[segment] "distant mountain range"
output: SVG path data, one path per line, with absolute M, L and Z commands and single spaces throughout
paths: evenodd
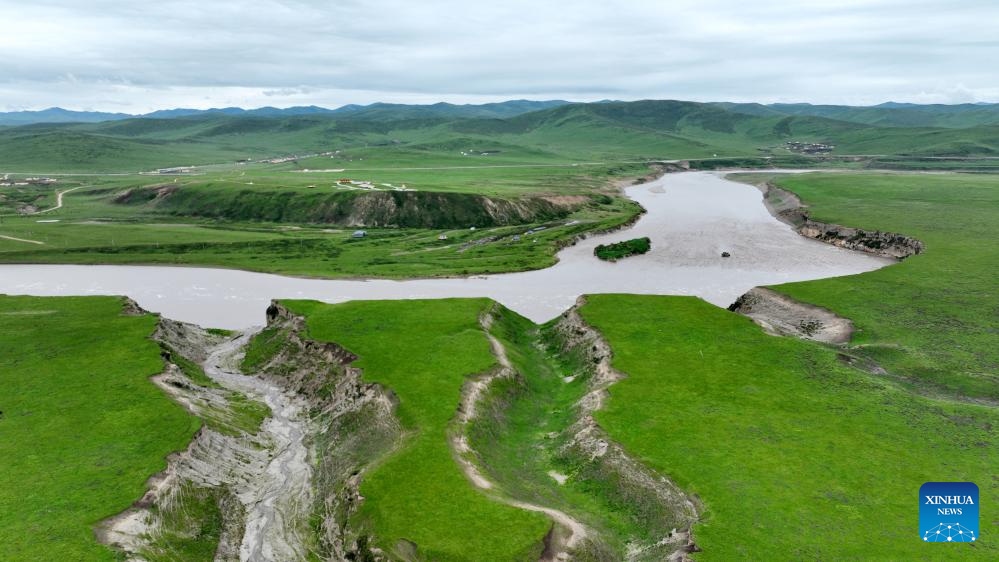
M 202 110 L 186 108 L 160 110 L 144 114 L 133 114 L 66 110 L 58 107 L 35 111 L 0 112 L 0 125 L 15 126 L 42 123 L 93 123 L 138 118 L 165 119 L 209 115 L 275 117 L 324 114 L 329 115 L 347 115 L 375 120 L 393 120 L 401 118 L 423 118 L 438 117 L 461 118 L 507 118 L 529 112 L 561 106 L 571 102 L 560 100 L 535 101 L 529 100 L 511 100 L 503 102 L 474 105 L 470 104 L 458 105 L 443 102 L 429 105 L 417 105 L 378 103 L 367 105 L 350 104 L 334 109 L 312 106 L 299 106 L 286 108 L 266 107 L 247 109 L 237 107 L 215 108 Z
M 573 102 L 561 100 L 536 101 L 528 100 L 512 100 L 496 103 L 459 105 L 447 103 L 420 105 L 377 103 L 366 105 L 349 104 L 335 109 L 312 106 L 301 106 L 285 108 L 265 107 L 250 109 L 235 107 L 200 109 L 181 108 L 161 110 L 139 115 L 120 113 L 73 111 L 56 107 L 38 111 L 0 112 L 0 125 L 15 126 L 44 123 L 94 123 L 138 118 L 163 119 L 209 116 L 284 117 L 308 115 L 348 116 L 352 118 L 376 121 L 394 121 L 408 119 L 449 118 L 494 118 L 505 119 L 536 111 L 569 105 Z M 770 104 L 718 102 L 709 104 L 732 112 L 760 117 L 787 116 L 805 116 L 822 117 L 855 123 L 888 127 L 926 127 L 955 128 L 999 124 L 999 104 L 975 103 L 949 105 L 888 102 L 873 106 L 817 105 L 805 103 L 780 103 Z M 610 99 L 593 103 L 604 104 L 620 103 Z
M 633 102 L 572 103 L 515 101 L 480 105 L 435 104 L 431 105 L 377 104 L 336 108 L 173 110 L 138 117 L 96 122 L 40 122 L 0 128 L 0 169 L 48 172 L 139 171 L 171 166 L 208 164 L 344 151 L 365 159 L 372 150 L 383 157 L 390 152 L 403 161 L 418 161 L 426 154 L 460 155 L 468 151 L 496 154 L 515 162 L 546 162 L 675 159 L 785 157 L 807 152 L 812 145 L 835 156 L 999 157 L 999 105 L 937 105 L 860 107 L 781 104 L 700 103 L 669 100 L 645 100 Z

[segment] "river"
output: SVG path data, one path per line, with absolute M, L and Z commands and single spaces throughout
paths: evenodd
M 30 265 L 0 265 L 0 293 L 43 296 L 66 295 L 128 295 L 146 309 L 179 320 L 210 327 L 240 329 L 265 323 L 264 310 L 273 298 L 314 299 L 334 303 L 343 301 L 462 297 L 489 297 L 537 322 L 550 320 L 571 306 L 581 294 L 618 293 L 697 296 L 724 308 L 752 287 L 862 273 L 894 263 L 890 260 L 838 248 L 802 237 L 767 212 L 759 189 L 725 179 L 721 173 L 692 172 L 666 175 L 657 180 L 627 188 L 627 194 L 648 211 L 630 229 L 592 237 L 561 251 L 557 265 L 542 270 L 454 279 L 382 280 L 319 280 L 214 268 L 146 266 Z M 644 236 L 652 239 L 652 251 L 611 264 L 593 257 L 595 245 Z M 732 255 L 722 259 L 722 251 Z

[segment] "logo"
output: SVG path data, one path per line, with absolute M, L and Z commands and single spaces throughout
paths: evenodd
M 979 490 L 976 484 L 969 482 L 927 482 L 921 486 L 919 493 L 920 501 L 919 519 L 920 523 L 920 538 L 925 542 L 976 542 L 979 538 Z

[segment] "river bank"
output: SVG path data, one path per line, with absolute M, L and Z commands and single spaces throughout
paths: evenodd
M 581 294 L 623 293 L 697 296 L 724 308 L 755 286 L 849 275 L 877 269 L 894 262 L 806 239 L 768 213 L 761 193 L 751 186 L 726 180 L 720 174 L 701 172 L 668 174 L 654 181 L 628 187 L 625 193 L 648 211 L 630 228 L 587 238 L 561 251 L 556 266 L 536 271 L 453 279 L 381 280 L 318 280 L 212 268 L 141 266 L 0 265 L 0 292 L 41 296 L 113 294 L 130 296 L 145 308 L 176 320 L 221 328 L 240 329 L 263 324 L 265 307 L 274 298 L 309 298 L 333 303 L 354 300 L 379 300 L 456 297 L 489 297 L 539 323 L 552 319 L 570 307 Z M 653 241 L 650 253 L 617 263 L 605 263 L 592 256 L 595 246 L 644 236 Z

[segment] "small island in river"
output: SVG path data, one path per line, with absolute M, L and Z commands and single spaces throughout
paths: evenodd
M 649 252 L 651 248 L 651 240 L 647 237 L 642 237 L 621 242 L 596 246 L 594 250 L 594 255 L 600 259 L 607 261 L 616 261 L 623 258 Z

